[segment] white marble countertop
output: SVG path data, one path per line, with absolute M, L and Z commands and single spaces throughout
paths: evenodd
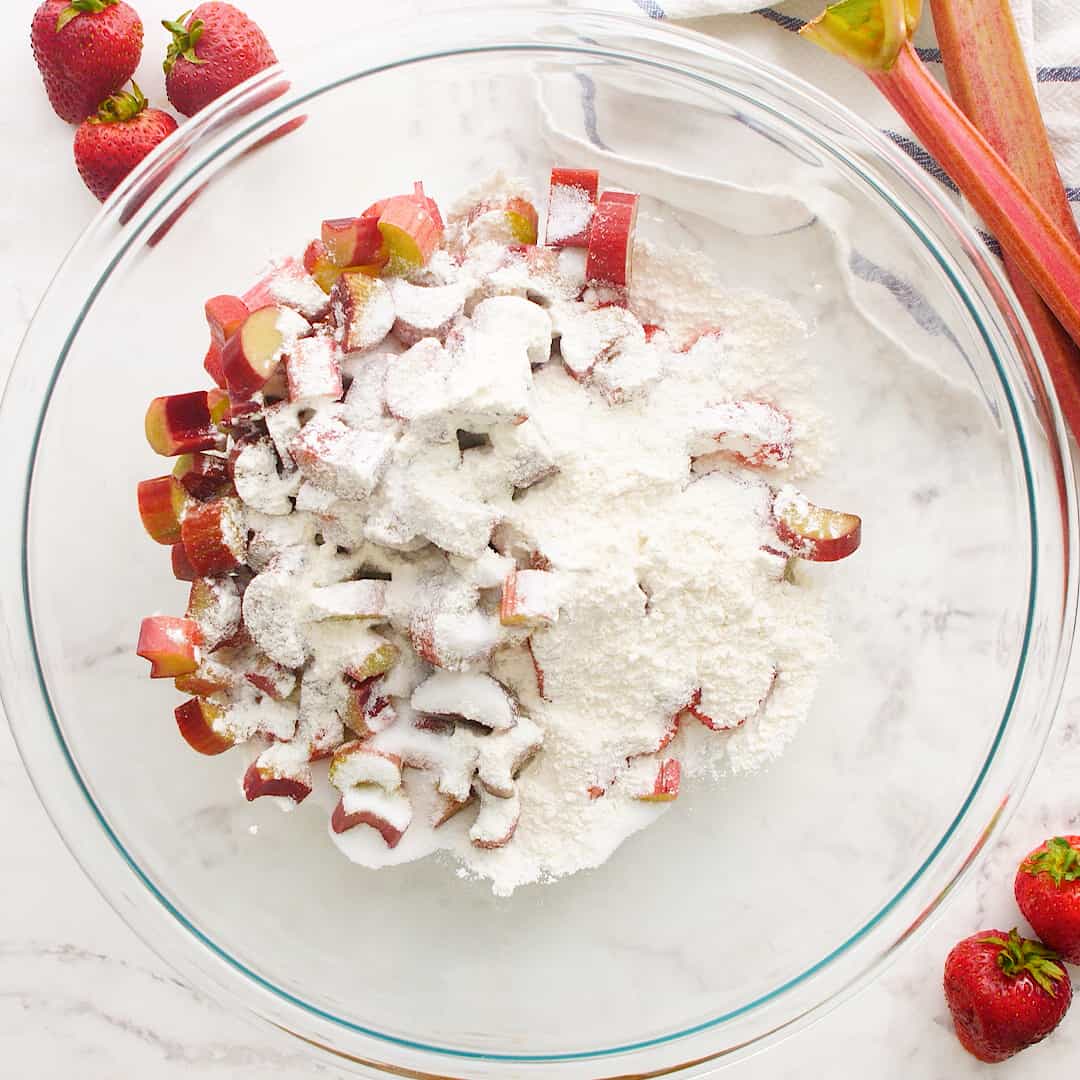
M 6 836 L 0 925 L 0 1073 L 26 1080 L 113 1080 L 118 1077 L 286 1080 L 306 1076 L 339 1076 L 278 1043 L 269 1046 L 259 1032 L 184 985 L 112 912 L 71 859 L 34 796 L 6 726 L 0 726 L 0 816 Z M 1048 834 L 1080 831 L 1075 762 L 1080 750 L 1080 668 L 1075 664 L 1043 761 L 1009 828 L 980 869 L 951 899 L 944 914 L 874 985 L 794 1037 L 724 1072 L 741 1080 L 783 1080 L 817 1074 L 839 1079 L 873 1073 L 883 1079 L 955 1080 L 978 1075 L 982 1068 L 962 1051 L 953 1037 L 940 988 L 942 961 L 952 942 L 988 925 L 1010 926 L 1019 919 L 1011 899 L 1012 870 L 1024 852 Z M 50 113 L 23 33 L 37 0 L 18 0 L 7 13 L 10 32 L 0 41 L 0 56 L 14 92 L 1 121 L 8 150 L 6 196 L 0 209 L 0 260 L 7 285 L 0 298 L 0 378 L 4 377 L 27 322 L 61 258 L 97 209 L 76 175 L 71 158 L 71 131 Z M 330 0 L 318 4 L 319 18 L 299 16 L 288 0 L 264 0 L 252 5 L 273 41 L 295 49 L 319 37 L 329 22 L 359 29 L 377 5 Z M 1075 1010 L 1049 1042 L 998 1068 L 1004 1079 L 1080 1070 L 1080 1013 Z M 159 0 L 138 0 L 150 41 L 138 78 L 146 93 L 161 99 L 159 58 L 166 39 L 156 20 L 176 15 L 175 5 Z

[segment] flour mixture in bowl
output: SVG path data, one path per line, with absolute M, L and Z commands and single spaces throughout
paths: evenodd
M 823 440 L 804 328 L 787 304 L 722 288 L 702 257 L 635 241 L 639 197 L 600 189 L 595 171 L 553 169 L 545 228 L 524 185 L 499 177 L 464 197 L 445 221 L 424 188 L 376 202 L 359 217 L 328 220 L 301 258 L 282 259 L 244 296 L 215 296 L 205 305 L 212 338 L 204 366 L 218 388 L 154 400 L 145 421 L 152 448 L 177 460 L 173 473 L 139 485 L 139 512 L 152 539 L 171 546 L 174 576 L 192 583 L 187 616 L 144 619 L 138 652 L 190 699 L 175 710 L 180 733 L 196 751 L 214 755 L 244 743 L 252 752 L 243 783 L 246 798 L 326 799 L 332 838 L 350 859 L 375 868 L 445 851 L 501 893 L 601 864 L 625 839 L 670 809 L 687 777 L 709 782 L 759 767 L 778 754 L 806 717 L 830 644 L 821 589 L 797 575 L 797 560 L 836 561 L 858 548 L 860 519 L 815 506 L 795 487 L 817 471 Z

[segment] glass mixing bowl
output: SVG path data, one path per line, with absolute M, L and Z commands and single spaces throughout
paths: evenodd
M 1065 669 L 1076 603 L 1074 490 L 1061 420 L 1030 333 L 988 252 L 930 181 L 872 129 L 810 87 L 716 42 L 656 23 L 552 9 L 439 15 L 332 44 L 296 70 L 267 72 L 197 116 L 120 189 L 71 253 L 32 324 L 3 402 L 1 468 L 13 511 L 3 537 L 3 693 L 9 719 L 42 799 L 77 859 L 118 912 L 190 981 L 366 1072 L 384 1068 L 402 1075 L 580 1077 L 704 1073 L 804 1021 L 870 978 L 941 901 L 1024 786 L 1045 740 Z M 708 252 L 730 282 L 790 301 L 811 325 L 837 452 L 812 494 L 864 517 L 864 548 L 850 562 L 806 571 L 828 576 L 837 649 L 806 727 L 779 763 L 759 774 L 688 791 L 657 825 L 630 839 L 604 867 L 502 899 L 431 860 L 374 874 L 344 861 L 328 838 L 324 811 L 311 800 L 290 817 L 239 795 L 244 751 L 203 760 L 181 744 L 170 714 L 176 700 L 132 653 L 141 615 L 183 609 L 186 595 L 136 518 L 135 482 L 163 470 L 143 441 L 142 417 L 149 398 L 202 386 L 203 299 L 249 281 L 268 255 L 302 248 L 322 217 L 351 212 L 419 177 L 443 201 L 498 168 L 527 176 L 541 194 L 551 164 L 600 168 L 606 184 L 643 192 L 643 232 Z

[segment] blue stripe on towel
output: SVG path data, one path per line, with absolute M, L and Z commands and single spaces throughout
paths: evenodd
M 885 129 L 884 133 L 916 163 L 937 180 L 954 192 L 958 192 L 958 188 L 935 158 L 930 154 L 918 143 L 909 137 L 893 130 Z
M 1037 72 L 1037 80 L 1042 83 L 1064 82 L 1062 83 L 1080 82 L 1080 67 L 1074 66 L 1064 66 L 1060 67 L 1038 67 Z
M 634 0 L 642 11 L 650 17 L 656 19 L 662 19 L 666 18 L 665 12 L 659 4 L 653 0 Z
M 599 133 L 595 104 L 596 88 L 593 79 L 587 75 L 579 72 L 575 74 L 581 88 L 581 96 L 583 115 L 583 121 L 587 135 L 591 143 L 600 149 L 607 150 L 611 149 L 603 140 Z
M 805 20 L 792 16 L 787 15 L 769 8 L 757 9 L 755 13 L 789 31 L 796 32 L 806 25 Z

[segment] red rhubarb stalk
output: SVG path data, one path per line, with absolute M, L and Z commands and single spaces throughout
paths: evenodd
M 950 90 L 954 100 L 1016 174 L 1076 248 L 1080 250 L 1080 234 L 1066 196 L 1008 0 L 931 0 L 931 8 Z M 1080 351 L 1025 277 L 1017 261 L 1005 253 L 1005 268 L 1044 354 L 1063 411 L 1073 431 L 1080 431 Z
M 823 47 L 862 67 L 931 154 L 939 161 L 1016 264 L 1075 341 L 1080 341 L 1080 252 L 1001 157 L 936 82 L 911 45 L 910 36 L 918 22 L 922 0 L 840 0 L 800 32 Z

